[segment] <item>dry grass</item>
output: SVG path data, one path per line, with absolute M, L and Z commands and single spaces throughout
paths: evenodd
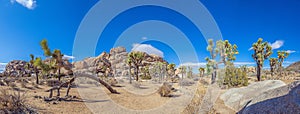
M 26 105 L 27 100 L 26 100 L 27 98 L 24 92 L 23 95 L 21 92 L 17 91 L 17 92 L 10 89 L 6 89 L 2 88 L 0 91 L 1 91 L 0 96 L 0 113 L 33 113 L 33 110 L 29 108 L 27 104 Z

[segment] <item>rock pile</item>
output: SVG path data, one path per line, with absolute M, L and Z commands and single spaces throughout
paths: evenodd
M 6 65 L 5 70 L 3 73 L 4 75 L 9 76 L 17 77 L 28 76 L 30 75 L 31 71 L 26 69 L 27 65 L 27 62 L 26 61 L 18 60 L 15 60 L 11 61 Z

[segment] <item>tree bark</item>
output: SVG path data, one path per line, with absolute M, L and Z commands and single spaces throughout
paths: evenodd
M 58 69 L 58 76 L 59 82 L 61 80 L 60 69 L 59 67 Z
M 140 80 L 139 79 L 139 75 L 138 77 L 139 73 L 138 75 L 139 71 L 139 67 L 137 65 L 136 68 L 136 81 Z
M 130 84 L 132 84 L 131 71 L 131 66 L 129 66 L 129 78 Z
M 257 77 L 258 81 L 261 81 L 261 65 L 259 64 L 257 64 Z
M 39 81 L 38 72 L 35 68 L 36 80 L 36 84 L 39 84 Z
M 99 78 L 93 75 L 84 73 L 76 73 L 75 76 L 78 77 L 85 77 L 96 81 L 100 83 L 106 87 L 111 93 L 120 94 L 115 90 L 108 84 Z

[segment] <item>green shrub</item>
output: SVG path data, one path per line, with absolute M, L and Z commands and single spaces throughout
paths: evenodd
M 245 66 L 239 67 L 241 68 L 236 68 L 232 65 L 228 65 L 225 69 L 225 77 L 223 79 L 223 85 L 228 85 L 230 87 L 242 86 L 246 86 L 248 85 L 248 81 L 247 70 Z

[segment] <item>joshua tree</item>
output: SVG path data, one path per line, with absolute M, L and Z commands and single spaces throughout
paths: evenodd
M 289 55 L 289 53 L 285 51 L 278 51 L 277 54 L 278 56 L 278 58 L 279 68 L 281 72 L 283 68 L 282 65 L 284 61 Z
M 236 44 L 233 45 L 227 40 L 224 41 L 220 40 L 218 41 L 217 42 L 216 49 L 217 49 L 219 53 L 221 58 L 221 62 L 218 63 L 223 63 L 226 67 L 228 61 L 229 62 L 236 60 L 236 59 L 235 55 L 239 53 L 237 49 L 238 48 Z
M 204 76 L 205 68 L 201 67 L 197 70 L 199 70 L 199 76 L 202 77 Z
M 269 59 L 270 67 L 271 74 L 273 77 L 275 70 L 278 68 L 276 68 L 278 64 L 278 59 L 276 58 L 271 58 Z
M 53 61 L 54 63 L 55 68 L 53 69 L 56 69 L 58 73 L 58 78 L 60 82 L 61 78 L 60 71 L 62 66 L 63 68 L 63 58 L 62 60 L 63 55 L 60 50 L 56 49 L 53 52 L 53 54 L 48 46 L 47 40 L 45 39 L 43 39 L 40 43 L 41 46 L 44 52 L 44 55 L 47 57 L 52 57 L 50 61 L 50 64 L 51 66 Z
M 253 43 L 252 47 L 254 51 L 254 54 L 252 54 L 253 59 L 256 61 L 257 67 L 257 77 L 258 81 L 261 81 L 261 72 L 263 71 L 261 71 L 263 67 L 264 61 L 269 58 L 269 56 L 273 53 L 272 51 L 272 47 L 267 43 L 269 42 L 263 42 L 263 39 L 261 38 L 260 37 L 256 43 Z
M 211 81 L 212 85 L 214 82 L 215 84 L 216 78 L 217 73 L 218 65 L 215 59 L 216 59 L 217 54 L 219 53 L 219 49 L 217 49 L 214 45 L 214 43 L 212 39 L 209 39 L 208 42 L 207 51 L 211 52 L 210 53 L 210 57 L 211 58 L 207 57 L 205 59 L 207 62 L 207 67 L 208 69 L 212 68 L 213 72 L 212 73 L 212 78 L 211 76 L 212 83 Z
M 56 48 L 52 54 L 52 58 L 53 58 L 55 62 L 55 66 L 57 70 L 59 82 L 61 79 L 61 69 L 63 66 L 63 58 L 62 60 L 63 55 L 60 50 L 57 49 Z
M 33 68 L 34 72 L 36 76 L 36 84 L 39 84 L 39 75 L 38 77 L 39 72 L 36 65 L 34 64 L 36 60 L 35 61 L 34 56 L 35 55 L 31 54 L 30 55 L 31 60 L 30 60 L 28 65 L 30 65 L 27 67 L 32 68 Z
M 168 72 L 168 78 L 169 78 L 175 74 L 175 69 L 176 65 L 173 63 L 169 64 L 168 64 L 167 68 Z
M 186 74 L 186 71 L 187 67 L 185 66 L 180 66 L 179 68 L 182 75 L 182 79 L 183 79 L 185 74 Z
M 132 59 L 129 57 L 128 57 L 126 62 L 129 66 L 129 75 L 130 85 L 132 83 L 131 72 L 132 63 Z
M 187 73 L 187 77 L 190 78 L 192 78 L 193 71 L 192 73 L 193 68 L 190 66 L 188 66 L 187 69 L 188 69 Z
M 136 77 L 136 81 L 140 80 L 139 79 L 138 77 L 139 73 L 138 75 L 139 71 L 139 67 L 142 66 L 142 61 L 145 56 L 145 53 L 137 51 L 133 51 L 135 52 L 131 52 L 128 54 L 128 58 L 130 59 L 134 66 L 136 71 L 135 73 Z

